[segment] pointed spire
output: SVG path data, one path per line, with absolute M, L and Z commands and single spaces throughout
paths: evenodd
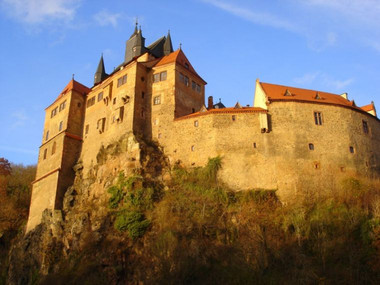
M 94 78 L 94 85 L 99 83 L 104 80 L 107 76 L 104 65 L 103 55 L 102 53 L 96 72 Z
M 164 45 L 164 54 L 167 55 L 173 52 L 173 48 L 170 34 L 170 30 L 169 29 Z

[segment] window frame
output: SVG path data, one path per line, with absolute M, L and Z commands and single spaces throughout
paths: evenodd
M 313 113 L 314 121 L 315 125 L 319 126 L 323 125 L 323 117 L 322 112 L 318 111 L 314 111 Z
M 153 105 L 160 105 L 161 103 L 161 95 L 156 95 L 158 96 L 154 96 L 153 99 Z

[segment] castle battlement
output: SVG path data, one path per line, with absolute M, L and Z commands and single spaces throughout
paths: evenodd
M 219 174 L 221 181 L 238 190 L 259 188 L 276 189 L 282 198 L 290 197 L 305 187 L 317 189 L 332 185 L 349 176 L 362 176 L 377 180 L 380 175 L 380 122 L 377 117 L 374 103 L 361 107 L 349 100 L 347 94 L 337 94 L 266 83 L 257 80 L 253 107 L 237 105 L 226 108 L 221 101 L 215 104 L 210 96 L 205 106 L 205 82 L 190 63 L 182 49 L 173 50 L 170 33 L 146 47 L 141 30 L 136 28 L 127 42 L 124 61 L 110 75 L 105 72 L 103 55 L 94 76 L 94 86 L 89 88 L 72 79 L 46 111 L 43 137 L 39 155 L 36 179 L 33 184 L 32 198 L 27 230 L 31 230 L 40 223 L 43 211 L 47 209 L 58 210 L 62 208 L 63 197 L 67 188 L 73 184 L 75 174 L 72 166 L 80 162 L 84 179 L 93 175 L 93 167 L 99 163 L 99 151 L 130 133 L 135 139 L 129 142 L 130 155 L 134 156 L 126 167 L 139 167 L 139 140 L 158 142 L 171 165 L 179 163 L 188 167 L 203 166 L 210 157 L 223 156 L 223 166 Z

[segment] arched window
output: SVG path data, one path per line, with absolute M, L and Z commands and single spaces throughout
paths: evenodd
M 54 142 L 52 148 L 52 154 L 51 152 L 52 156 L 56 151 L 56 142 Z

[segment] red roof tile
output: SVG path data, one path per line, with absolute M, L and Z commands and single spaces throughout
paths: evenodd
M 360 107 L 361 109 L 367 112 L 374 111 L 375 109 L 373 101 L 372 103 L 364 106 Z
M 163 57 L 155 64 L 156 67 L 175 62 L 179 64 L 187 69 L 192 73 L 202 80 L 205 85 L 206 83 L 197 73 L 183 52 L 182 49 L 179 49 Z
M 82 94 L 88 94 L 91 90 L 91 89 L 80 83 L 72 79 L 66 86 L 53 103 L 46 108 L 46 109 L 53 105 L 55 103 L 60 99 L 69 91 L 73 90 L 78 92 Z
M 340 105 L 350 107 L 356 107 L 354 101 L 350 101 L 346 99 L 340 95 L 330 93 L 318 91 L 293 87 L 278 85 L 260 82 L 261 85 L 267 96 L 269 101 L 298 101 L 319 103 Z

